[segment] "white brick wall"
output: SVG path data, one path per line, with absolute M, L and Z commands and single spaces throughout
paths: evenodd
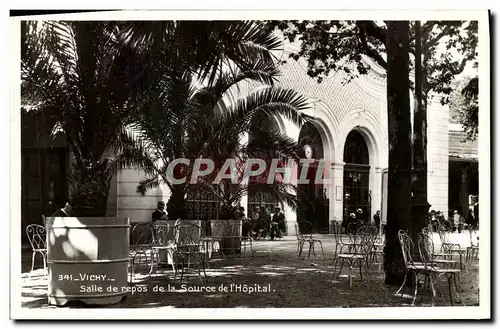
M 435 97 L 429 101 L 427 112 L 428 134 L 427 156 L 428 160 L 428 201 L 431 205 L 431 209 L 435 210 L 439 210 L 446 214 L 448 213 L 448 176 L 449 166 L 448 159 L 449 155 L 448 146 L 449 141 L 448 136 L 449 109 L 447 105 L 441 105 L 438 98 Z
M 127 169 L 122 171 L 118 174 L 117 181 L 117 215 L 120 217 L 130 217 L 131 222 L 146 222 L 151 220 L 151 214 L 155 209 L 158 201 L 163 200 L 167 203 L 170 193 L 168 186 L 161 186 L 147 192 L 144 198 L 135 192 L 139 181 L 144 177 L 143 173 L 137 171 L 132 169 Z

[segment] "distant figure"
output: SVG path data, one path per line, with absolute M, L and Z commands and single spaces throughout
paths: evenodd
M 440 226 L 441 226 L 447 231 L 451 231 L 452 227 L 451 223 L 450 222 L 447 218 L 445 218 L 443 213 L 440 211 L 438 211 L 436 215 L 436 218 Z
M 261 206 L 260 213 L 259 211 L 258 230 L 258 236 L 261 237 L 265 237 L 266 234 L 270 226 L 271 218 L 271 217 L 268 211 L 265 206 Z
M 349 218 L 347 226 L 347 233 L 354 233 L 357 231 L 358 221 L 355 213 L 350 213 L 349 216 Z
M 167 220 L 167 215 L 165 211 L 165 202 L 163 201 L 158 201 L 157 205 L 157 209 L 152 213 L 152 221 L 154 222 L 158 220 Z
M 459 233 L 461 233 L 463 226 L 464 220 L 462 215 L 457 211 L 459 210 L 454 210 L 453 216 L 452 219 L 452 231 L 453 233 L 456 229 L 458 232 Z
M 473 212 L 475 220 L 475 229 L 478 229 L 479 223 L 479 207 L 478 203 L 475 203 L 474 208 L 473 206 L 474 211 Z
M 65 206 L 55 211 L 50 217 L 72 217 L 73 215 L 72 206 L 68 203 L 70 202 L 66 202 Z
M 430 225 L 431 227 L 433 232 L 438 232 L 438 228 L 439 224 L 435 211 L 431 209 L 431 210 L 429 214 L 430 221 L 429 219 Z
M 242 222 L 242 236 L 245 237 L 252 237 L 253 235 L 252 224 L 250 219 L 246 218 L 245 213 L 245 208 L 240 206 L 239 209 L 239 220 L 243 221 Z
M 378 234 L 380 230 L 380 219 L 381 221 L 380 214 L 380 210 L 377 210 L 374 216 L 373 217 L 374 222 L 377 229 Z
M 285 219 L 284 215 L 281 211 L 281 207 L 275 207 L 275 211 L 272 217 L 270 231 L 270 236 L 272 241 L 276 238 L 281 238 L 283 234 L 285 223 Z
M 469 227 L 471 229 L 475 229 L 475 218 L 471 209 L 469 209 L 466 221 L 466 223 Z
M 362 221 L 364 221 L 364 217 L 365 217 L 363 213 L 363 210 L 360 208 L 359 207 L 356 211 L 356 219 L 357 219 L 359 224 L 362 224 Z

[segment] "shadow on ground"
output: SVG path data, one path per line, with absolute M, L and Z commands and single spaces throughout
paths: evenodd
M 346 307 L 392 307 L 411 306 L 413 291 L 408 290 L 401 296 L 393 295 L 399 287 L 385 285 L 383 270 L 378 274 L 378 265 L 374 263 L 369 272 L 369 279 L 360 280 L 359 271 L 354 274 L 353 288 L 348 287 L 347 267 L 342 268 L 342 274 L 337 278 L 331 259 L 331 254 L 314 255 L 309 259 L 297 259 L 295 241 L 264 241 L 255 243 L 253 256 L 235 256 L 224 259 L 212 259 L 206 272 L 207 278 L 201 282 L 196 270 L 187 273 L 181 283 L 178 275 L 175 279 L 173 269 L 161 269 L 151 276 L 139 272 L 131 286 L 136 292 L 129 294 L 125 300 L 117 304 L 103 307 L 136 308 L 230 308 L 235 307 L 246 308 L 285 307 L 289 308 L 318 307 L 337 308 Z M 29 308 L 52 308 L 56 307 L 47 305 L 47 282 L 42 269 L 33 272 L 30 278 L 23 272 L 22 306 Z M 478 306 L 478 270 L 476 261 L 462 278 L 463 299 L 466 306 Z M 417 300 L 416 306 L 430 306 L 430 300 L 426 289 L 422 288 Z M 444 305 L 448 302 L 446 293 L 435 302 L 437 306 Z M 333 249 L 327 240 L 323 245 L 325 252 Z M 447 286 L 443 281 L 438 289 L 447 293 Z M 82 303 L 65 307 L 83 307 Z M 158 291 L 161 286 L 164 291 Z

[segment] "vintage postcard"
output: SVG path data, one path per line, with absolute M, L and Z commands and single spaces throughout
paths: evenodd
M 10 14 L 11 182 L 11 319 L 487 319 L 491 318 L 490 209 L 490 46 L 489 11 L 144 11 L 56 14 L 38 13 Z

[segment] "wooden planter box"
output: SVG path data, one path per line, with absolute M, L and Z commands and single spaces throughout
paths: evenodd
M 48 290 L 48 303 L 54 305 L 63 305 L 72 300 L 78 300 L 90 305 L 105 305 L 118 303 L 127 295 L 129 290 L 127 278 L 129 259 L 129 248 L 130 220 L 126 218 L 102 217 L 49 217 L 46 222 L 47 234 Z

